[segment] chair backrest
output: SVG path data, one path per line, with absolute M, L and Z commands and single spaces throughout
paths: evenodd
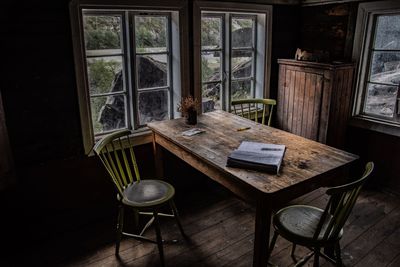
M 341 231 L 355 204 L 362 187 L 365 182 L 372 172 L 374 168 L 373 161 L 366 164 L 364 173 L 361 178 L 357 180 L 350 183 L 334 187 L 329 188 L 326 192 L 330 197 L 325 209 L 321 217 L 313 237 L 315 240 L 320 237 L 321 231 L 324 228 L 322 240 L 331 240 L 336 239 Z M 326 223 L 329 214 L 332 216 L 328 223 Z
M 268 120 L 267 125 L 270 127 L 273 110 L 273 108 L 276 104 L 276 100 L 270 99 L 243 99 L 239 100 L 233 100 L 231 103 L 233 110 L 234 114 L 250 119 L 254 119 L 255 122 L 258 122 L 258 117 L 260 113 L 262 116 L 262 120 L 261 122 L 264 126 L 266 121 L 266 116 L 268 116 Z
M 100 159 L 113 181 L 120 195 L 122 195 L 124 188 L 135 180 L 140 182 L 140 176 L 134 152 L 129 140 L 130 130 L 120 130 L 104 137 L 96 143 L 93 149 L 96 154 Z

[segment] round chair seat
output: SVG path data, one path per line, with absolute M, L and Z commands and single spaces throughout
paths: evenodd
M 327 227 L 332 217 L 331 215 L 327 216 L 317 240 L 314 240 L 313 237 L 319 222 L 320 218 L 324 211 L 321 209 L 312 206 L 300 205 L 295 205 L 284 208 L 278 211 L 274 217 L 274 226 L 279 232 L 283 236 L 290 241 L 300 243 L 304 243 L 309 244 L 315 242 L 321 241 L 325 233 Z M 340 239 L 343 233 L 343 230 L 341 230 L 337 238 Z
M 124 190 L 123 194 L 123 198 L 122 202 L 126 205 L 134 207 L 149 207 L 159 205 L 164 203 L 170 200 L 174 195 L 175 191 L 173 186 L 166 182 L 159 180 L 140 180 L 142 181 L 132 183 Z

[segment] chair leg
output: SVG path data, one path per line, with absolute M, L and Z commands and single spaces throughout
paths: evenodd
M 319 267 L 319 248 L 315 248 L 314 251 L 314 260 L 313 267 Z
M 165 266 L 164 255 L 162 240 L 162 238 L 160 228 L 158 213 L 159 212 L 155 211 L 153 213 L 154 218 L 156 235 L 157 239 L 157 244 L 160 256 L 161 266 L 163 267 Z
M 340 244 L 338 241 L 335 245 L 335 252 L 336 260 L 336 264 L 338 267 L 342 267 L 343 265 L 342 259 L 341 256 L 341 251 Z
M 170 203 L 171 208 L 175 219 L 179 229 L 181 233 L 184 238 L 187 238 L 186 234 L 185 234 L 182 226 L 180 220 L 179 215 L 177 209 L 173 200 L 171 200 Z
M 294 243 L 292 243 L 291 256 L 295 263 L 296 261 L 297 263 L 297 260 L 295 256 L 295 254 L 296 244 Z
M 312 251 L 308 254 L 298 261 L 296 263 L 294 266 L 297 267 L 303 266 L 315 253 L 314 250 Z
M 275 245 L 277 238 L 279 235 L 277 231 L 274 231 L 274 234 L 269 247 L 268 256 L 267 258 L 269 259 L 271 255 Z
M 123 230 L 124 216 L 124 206 L 121 204 L 120 204 L 118 213 L 117 226 L 117 235 L 116 242 L 115 255 L 118 255 L 119 253 L 120 243 L 122 235 Z

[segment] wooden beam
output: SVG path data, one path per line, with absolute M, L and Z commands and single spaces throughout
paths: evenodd
M 312 6 L 319 5 L 336 4 L 340 4 L 352 2 L 367 2 L 372 0 L 300 0 L 301 7 L 302 6 Z

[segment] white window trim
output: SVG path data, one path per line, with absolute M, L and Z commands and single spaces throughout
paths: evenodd
M 272 6 L 270 5 L 247 4 L 224 2 L 198 1 L 194 1 L 193 6 L 193 30 L 194 34 L 193 38 L 194 50 L 193 58 L 194 70 L 194 75 L 193 79 L 194 83 L 194 94 L 197 99 L 202 99 L 201 62 L 201 11 L 229 12 L 265 14 L 264 30 L 260 27 L 257 26 L 257 34 L 260 38 L 262 33 L 264 36 L 263 41 L 257 42 L 257 57 L 263 58 L 264 62 L 259 62 L 256 64 L 263 64 L 264 68 L 263 73 L 256 72 L 256 77 L 261 77 L 262 73 L 265 79 L 261 81 L 262 85 L 260 85 L 260 80 L 256 86 L 263 86 L 263 96 L 259 95 L 256 89 L 256 97 L 264 98 L 268 98 L 270 94 L 270 82 L 271 60 L 272 34 Z M 265 55 L 260 49 L 261 43 L 265 43 Z
M 362 114 L 363 96 L 365 89 L 363 85 L 366 78 L 366 64 L 368 64 L 368 47 L 371 42 L 373 22 L 371 21 L 374 15 L 387 13 L 400 12 L 400 2 L 395 0 L 390 1 L 382 1 L 376 2 L 360 3 L 357 16 L 357 20 L 354 39 L 353 53 L 352 57 L 353 61 L 358 63 L 357 72 L 357 78 L 355 83 L 354 104 L 353 102 L 352 118 L 350 122 L 351 125 L 391 135 L 400 136 L 400 124 L 395 122 L 386 121 L 373 116 Z
M 173 98 L 174 103 L 178 103 L 182 95 L 187 95 L 190 83 L 189 66 L 187 54 L 189 50 L 188 43 L 187 2 L 179 0 L 149 0 L 145 1 L 139 0 L 72 0 L 70 4 L 70 15 L 73 45 L 78 98 L 80 113 L 83 143 L 84 150 L 85 154 L 89 154 L 96 140 L 92 127 L 89 92 L 86 65 L 83 29 L 82 9 L 98 9 L 119 10 L 123 9 L 136 10 L 149 10 L 178 11 L 179 17 L 176 16 L 172 19 L 179 20 L 179 29 L 175 28 L 172 29 L 172 37 L 179 36 L 179 47 L 174 49 L 173 63 L 180 62 L 180 71 L 174 73 L 171 82 L 175 84 L 180 88 L 179 92 L 174 91 Z M 141 128 L 134 131 L 132 135 L 132 144 L 137 145 L 151 142 L 151 131 L 147 128 Z M 174 117 L 179 115 L 174 108 L 171 111 Z

